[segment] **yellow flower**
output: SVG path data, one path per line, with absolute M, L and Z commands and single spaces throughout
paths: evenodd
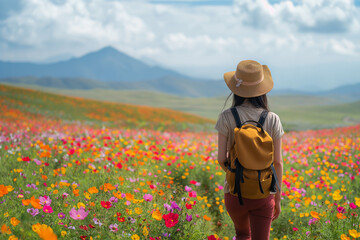
M 359 208 L 360 206 L 360 198 L 355 197 L 355 203 Z
M 137 234 L 133 234 L 135 235 L 131 236 L 131 239 L 134 240 L 139 240 L 140 238 Z
M 336 190 L 333 194 L 333 196 L 332 196 L 335 201 L 341 200 L 343 197 L 344 196 L 340 195 L 340 190 Z
M 162 220 L 162 216 L 161 212 L 157 209 L 153 211 L 152 216 L 155 220 L 161 221 Z
M 84 203 L 80 202 L 77 204 L 77 207 L 80 209 L 82 206 L 85 210 L 86 208 L 86 207 Z
M 144 226 L 143 230 L 143 234 L 146 238 L 147 237 L 149 233 L 147 228 L 148 227 Z
M 61 231 L 61 235 L 62 237 L 66 236 L 67 232 L 65 231 Z
M 142 213 L 142 209 L 140 208 L 135 208 L 135 213 L 137 214 L 141 214 Z
M 19 220 L 14 217 L 11 218 L 11 223 L 13 226 L 17 226 L 20 222 Z
M 32 230 L 35 232 L 39 232 L 41 227 L 41 224 L 39 223 L 32 225 Z
M 353 230 L 349 230 L 349 235 L 353 237 L 354 238 L 359 238 L 360 236 L 360 232 L 356 232 L 358 231 L 355 229 L 351 229 Z
M 18 238 L 16 236 L 12 235 L 7 239 L 10 240 L 18 240 Z

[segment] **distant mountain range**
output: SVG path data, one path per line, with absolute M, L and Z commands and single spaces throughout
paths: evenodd
M 156 66 L 151 66 L 120 52 L 112 47 L 106 47 L 95 52 L 91 52 L 81 57 L 55 63 L 43 64 L 30 63 L 12 62 L 6 62 L 0 61 L 0 78 L 17 77 L 23 77 L 28 76 L 42 78 L 42 77 L 65 78 L 78 78 L 95 79 L 100 81 L 109 82 L 136 81 L 154 80 L 168 76 L 184 78 L 191 78 L 171 70 Z
M 127 90 L 141 90 L 162 92 L 179 96 L 196 97 L 212 97 L 228 95 L 230 92 L 223 81 L 207 80 L 198 80 L 169 69 L 156 66 L 152 66 L 118 51 L 114 48 L 110 47 L 106 47 L 97 51 L 89 53 L 81 57 L 55 63 L 42 64 L 30 63 L 4 62 L 0 60 L 0 82 L 9 83 L 19 85 L 35 85 L 39 86 L 66 89 L 95 89 L 100 88 L 104 89 Z M 307 92 L 290 89 L 279 90 L 275 89 L 270 92 L 270 95 L 301 95 L 318 96 L 336 98 L 344 102 L 349 102 L 360 100 L 360 83 L 356 84 L 342 86 L 331 90 L 319 92 Z

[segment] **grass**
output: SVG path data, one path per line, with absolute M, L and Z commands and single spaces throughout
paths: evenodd
M 279 115 L 286 130 L 295 130 L 314 129 L 352 125 L 360 122 L 360 109 L 357 107 L 360 102 L 344 103 L 336 98 L 296 95 L 287 95 L 275 96 L 269 95 L 269 101 L 270 109 Z M 167 108 L 196 115 L 215 121 L 222 110 L 227 96 L 208 98 L 198 98 L 182 97 L 156 92 L 132 90 L 108 90 L 104 89 L 82 90 L 73 90 L 48 88 L 31 85 L 27 85 L 26 87 L 43 91 L 55 93 L 63 95 L 79 97 L 104 101 L 125 103 L 138 105 Z M 226 107 L 229 107 L 230 100 Z

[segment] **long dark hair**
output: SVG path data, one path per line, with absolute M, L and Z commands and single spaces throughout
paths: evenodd
M 262 108 L 268 111 L 270 111 L 268 104 L 267 95 L 265 94 L 260 96 L 247 98 L 244 97 L 239 96 L 235 94 L 231 93 L 227 98 L 224 104 L 223 110 L 224 109 L 229 98 L 233 95 L 232 107 L 234 107 L 242 105 L 246 99 L 250 102 L 250 104 L 257 108 Z

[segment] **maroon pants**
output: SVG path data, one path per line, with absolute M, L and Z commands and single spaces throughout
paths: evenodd
M 243 198 L 244 205 L 240 205 L 238 197 L 234 196 L 229 193 L 225 193 L 225 205 L 228 212 L 231 218 L 234 223 L 236 234 L 236 240 L 264 240 L 269 239 L 270 235 L 270 230 L 275 203 L 273 195 L 268 196 L 267 198 L 261 199 L 249 199 Z

